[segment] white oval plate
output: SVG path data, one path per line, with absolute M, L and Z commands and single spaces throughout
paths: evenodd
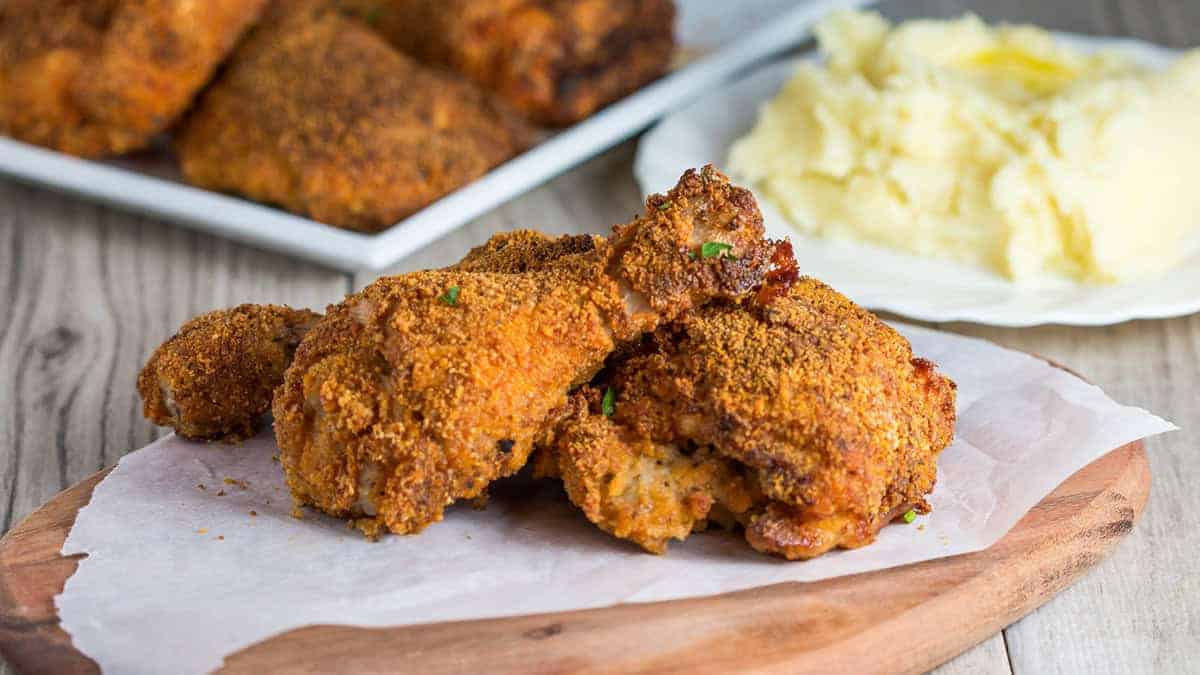
M 928 321 L 965 321 L 1002 326 L 1026 326 L 1042 324 L 1106 325 L 1139 318 L 1162 318 L 1200 312 L 1200 233 L 1188 248 L 1192 252 L 1162 278 L 1111 286 L 1091 286 L 1067 282 L 1025 288 L 979 268 L 953 262 L 918 257 L 866 243 L 818 239 L 798 233 L 766 200 L 760 200 L 769 237 L 791 238 L 802 273 L 822 279 L 863 306 Z M 724 165 L 730 145 L 753 127 L 760 105 L 772 97 L 789 78 L 799 59 L 773 63 L 726 87 L 714 90 L 693 104 L 670 115 L 639 141 L 634 173 L 644 194 L 659 191 L 675 182 L 684 169 L 709 164 Z M 1058 34 L 1058 38 L 1087 50 L 1110 48 L 1123 50 L 1151 67 L 1163 67 L 1177 55 L 1170 49 L 1132 40 Z

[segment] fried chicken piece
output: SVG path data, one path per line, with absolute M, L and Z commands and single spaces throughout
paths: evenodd
M 147 146 L 154 135 L 166 129 L 187 108 L 247 27 L 257 20 L 267 0 L 7 0 L 0 4 L 0 131 L 22 140 L 84 157 L 112 156 Z
M 173 428 L 182 436 L 196 439 L 238 442 L 253 434 L 257 423 L 269 407 L 270 393 L 283 381 L 283 373 L 291 363 L 294 349 L 321 316 L 311 311 L 278 306 L 245 304 L 232 309 L 215 311 L 190 320 L 178 333 L 156 350 L 139 376 L 138 388 L 144 402 L 145 415 L 152 423 Z M 528 229 L 496 234 L 481 246 L 474 249 L 453 268 L 468 271 L 519 273 L 542 268 L 563 256 L 592 251 L 595 243 L 590 235 L 579 235 L 554 238 Z
M 729 527 L 751 510 L 762 498 L 753 481 L 746 479 L 737 463 L 707 448 L 656 442 L 599 414 L 600 391 L 587 387 L 571 398 L 573 411 L 560 422 L 553 452 L 539 451 L 535 456 L 535 477 L 560 477 L 571 501 L 582 509 L 588 520 L 615 537 L 630 540 L 649 552 L 665 554 L 669 539 L 683 540 L 694 531 L 704 530 L 710 520 Z
M 279 5 L 233 54 L 226 68 L 183 125 L 177 144 L 184 178 L 201 187 L 238 193 L 338 227 L 366 232 L 379 231 L 479 177 L 531 144 L 532 129 L 474 85 L 453 75 L 423 66 L 399 53 L 361 23 L 321 3 L 296 1 Z
M 491 481 L 521 469 L 552 411 L 565 405 L 568 390 L 590 379 L 615 347 L 714 298 L 740 298 L 758 285 L 769 267 L 774 245 L 762 239 L 762 218 L 750 192 L 731 186 L 723 175 L 707 166 L 703 172 L 688 171 L 668 195 L 651 196 L 641 217 L 615 228 L 612 238 L 598 240 L 591 252 L 563 257 L 539 271 L 508 275 L 455 270 L 423 272 L 381 279 L 330 310 L 301 345 L 273 404 L 283 469 L 295 500 L 335 516 L 354 518 L 365 532 L 413 533 L 440 519 L 447 504 L 483 495 Z M 693 259 L 690 255 L 701 241 L 720 240 L 732 245 L 737 258 Z
M 489 2 L 470 0 L 343 0 L 341 6 L 355 11 L 403 51 L 424 62 L 451 68 L 496 93 L 538 124 L 561 126 L 574 123 L 665 74 L 674 52 L 674 4 L 669 0 L 500 0 Z
M 937 454 L 952 441 L 955 417 L 954 384 L 912 353 L 908 341 L 883 322 L 820 282 L 805 278 L 769 302 L 711 305 L 655 333 L 638 352 L 618 360 L 595 386 L 612 391 L 616 401 L 610 423 L 619 427 L 588 448 L 585 438 L 599 413 L 564 420 L 551 447 L 551 460 L 565 480 L 573 474 L 595 475 L 593 455 L 604 454 L 610 463 L 604 479 L 567 492 L 601 528 L 661 553 L 664 541 L 656 520 L 693 501 L 722 503 L 724 485 L 696 485 L 673 478 L 668 483 L 679 488 L 672 499 L 646 499 L 612 488 L 642 480 L 648 459 L 671 458 L 653 474 L 688 475 L 694 470 L 681 448 L 696 448 L 712 476 L 752 477 L 755 506 L 739 511 L 740 501 L 728 509 L 745 525 L 746 538 L 755 549 L 793 559 L 813 558 L 835 547 L 852 548 L 870 543 L 884 524 L 911 509 L 928 512 L 925 496 L 934 487 Z M 625 512 L 640 514 L 631 528 Z M 715 453 L 730 463 L 722 466 Z
M 231 309 L 213 311 L 190 320 L 154 352 L 139 375 L 137 386 L 143 401 L 144 415 L 155 424 L 173 427 L 180 436 L 191 439 L 236 442 L 253 436 L 261 418 L 270 407 L 273 390 L 278 386 L 298 344 L 321 316 L 311 311 L 284 306 L 247 304 Z

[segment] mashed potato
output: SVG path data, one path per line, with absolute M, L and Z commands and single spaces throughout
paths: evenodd
M 1087 55 L 1054 41 L 1049 33 L 1030 26 L 989 27 L 972 15 L 956 21 L 913 21 L 894 27 L 877 14 L 850 12 L 833 15 L 816 29 L 825 65 L 802 65 L 776 98 L 763 107 L 754 130 L 731 148 L 730 170 L 779 208 L 802 231 L 816 235 L 862 239 L 925 256 L 954 259 L 980 265 L 1023 283 L 1061 276 L 1092 283 L 1110 283 L 1157 275 L 1179 260 L 1182 242 L 1200 225 L 1200 49 L 1185 55 L 1166 71 L 1149 71 L 1116 52 Z

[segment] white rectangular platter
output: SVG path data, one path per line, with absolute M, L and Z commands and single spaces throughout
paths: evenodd
M 0 173 L 253 245 L 275 250 L 347 271 L 383 269 L 500 204 L 637 133 L 669 111 L 717 87 L 750 66 L 795 47 L 809 37 L 811 26 L 831 10 L 868 4 L 863 0 L 678 0 L 677 34 L 682 65 L 665 77 L 582 122 L 549 137 L 530 150 L 382 232 L 372 235 L 350 232 L 240 198 L 188 186 L 181 182 L 165 148 L 130 160 L 88 161 L 0 137 Z

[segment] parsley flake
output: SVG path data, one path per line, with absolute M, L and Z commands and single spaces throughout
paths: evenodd
M 688 250 L 687 255 L 691 261 L 692 259 L 693 261 L 697 259 L 697 254 L 693 251 L 689 251 Z
M 665 211 L 672 207 L 672 202 L 668 200 L 662 202 L 657 205 L 657 209 L 660 211 Z
M 710 241 L 704 243 L 701 247 L 701 257 L 705 259 L 716 257 L 723 257 L 734 248 L 731 244 Z
M 449 306 L 455 306 L 460 294 L 460 287 L 456 285 L 448 288 L 443 295 L 437 298 Z
M 604 416 L 611 417 L 615 412 L 615 407 L 616 397 L 615 390 L 610 387 L 606 389 L 606 390 L 601 403 L 601 411 Z
M 917 515 L 915 510 L 909 509 L 902 517 L 905 523 L 909 524 L 913 523 L 916 519 Z

